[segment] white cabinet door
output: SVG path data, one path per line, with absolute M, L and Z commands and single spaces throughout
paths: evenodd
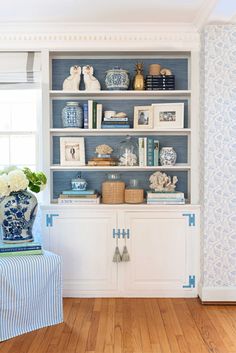
M 197 231 L 198 225 L 196 224 L 197 218 L 197 214 L 172 212 L 158 212 L 150 211 L 148 212 L 126 212 L 124 219 L 125 228 L 129 229 L 130 237 L 126 242 L 130 255 L 130 262 L 124 264 L 123 270 L 124 282 L 125 282 L 124 291 L 128 296 L 152 296 L 185 297 L 197 295 L 196 287 L 196 283 L 198 271 L 198 250 Z
M 93 210 L 85 211 L 68 212 L 62 211 L 50 218 L 51 214 L 45 216 L 54 222 L 49 222 L 48 227 L 49 241 L 47 243 L 50 250 L 62 256 L 63 270 L 63 278 L 64 296 L 74 296 L 78 297 L 85 296 L 99 296 L 112 295 L 117 289 L 117 265 L 112 262 L 115 246 L 115 241 L 112 236 L 113 228 L 116 228 L 116 214 L 111 212 L 101 212 Z

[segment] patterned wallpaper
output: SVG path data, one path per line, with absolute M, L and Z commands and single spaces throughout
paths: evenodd
M 202 140 L 204 151 L 204 173 L 203 177 L 204 191 L 202 203 L 204 204 L 203 215 L 204 215 L 203 240 L 203 245 L 204 259 L 202 264 L 203 270 L 203 283 L 204 287 L 230 286 L 236 286 L 236 26 L 227 25 L 223 26 L 210 26 L 206 27 L 203 37 L 203 50 L 202 67 L 204 67 L 202 78 L 203 82 L 204 110 L 202 125 L 204 131 L 202 131 Z

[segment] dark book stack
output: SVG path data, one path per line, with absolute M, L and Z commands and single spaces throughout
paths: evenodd
M 146 90 L 175 90 L 175 76 L 173 75 L 163 76 L 165 75 L 147 75 L 146 78 Z

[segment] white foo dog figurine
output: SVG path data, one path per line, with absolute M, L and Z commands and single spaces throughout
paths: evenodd
M 92 66 L 86 65 L 88 66 L 84 66 L 82 70 L 82 73 L 84 76 L 85 90 L 88 91 L 97 91 L 101 90 L 101 86 L 99 82 L 93 75 L 93 73 L 94 71 Z
M 70 67 L 70 76 L 69 76 L 64 80 L 63 85 L 63 90 L 66 91 L 78 91 L 79 89 L 80 82 L 81 78 L 81 67 L 76 65 Z

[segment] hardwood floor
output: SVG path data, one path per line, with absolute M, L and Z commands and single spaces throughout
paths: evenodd
M 114 299 L 70 299 L 64 299 L 64 323 L 32 332 L 1 343 L 0 344 L 0 353 L 209 353 L 236 353 L 236 306 L 204 306 L 196 299 L 128 299 L 124 298 Z

